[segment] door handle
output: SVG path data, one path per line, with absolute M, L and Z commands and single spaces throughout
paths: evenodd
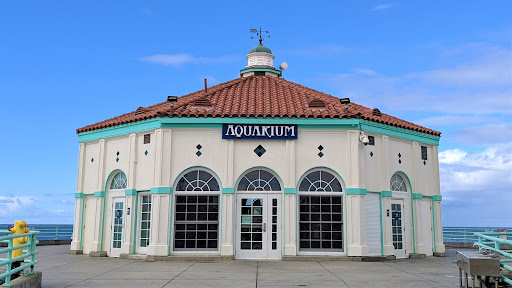
M 266 232 L 266 223 L 263 223 L 263 232 Z

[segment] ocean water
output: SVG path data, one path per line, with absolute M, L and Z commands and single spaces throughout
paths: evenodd
M 39 240 L 70 240 L 72 236 L 73 228 L 73 224 L 37 224 L 33 225 L 29 225 L 28 228 L 32 231 L 36 230 L 41 232 L 40 233 L 37 238 Z M 7 230 L 11 226 L 12 228 L 13 224 L 0 224 L 0 230 Z

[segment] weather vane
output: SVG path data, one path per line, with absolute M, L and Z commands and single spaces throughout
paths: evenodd
M 260 26 L 259 33 L 257 29 L 250 29 L 251 34 L 252 33 L 256 33 L 257 36 L 259 36 L 259 42 L 261 45 L 263 40 L 262 36 L 262 33 L 264 33 L 268 34 L 270 32 L 268 31 L 262 31 L 261 27 Z M 254 36 L 252 36 L 251 39 L 254 39 Z M 268 35 L 268 38 L 270 38 L 270 35 Z M 267 36 L 266 34 L 265 36 Z

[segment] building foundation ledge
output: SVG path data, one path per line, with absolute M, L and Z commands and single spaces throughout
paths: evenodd
M 426 254 L 414 253 L 410 253 L 409 256 L 410 259 L 422 259 L 426 258 Z
M 300 255 L 296 256 L 283 256 L 282 261 L 310 261 L 314 262 L 325 261 L 344 261 L 365 262 L 379 262 L 396 260 L 396 257 L 394 255 L 382 256 L 337 256 L 315 255 Z
M 83 250 L 70 250 L 70 254 L 73 255 L 79 255 L 83 254 Z
M 200 261 L 202 262 L 209 261 L 213 262 L 218 261 L 233 261 L 235 257 L 231 256 L 211 255 L 181 255 L 161 256 L 147 255 L 146 259 L 144 259 L 148 262 L 163 261 Z
M 434 252 L 433 255 L 435 257 L 446 257 L 446 253 L 444 252 Z
M 92 257 L 107 257 L 107 252 L 105 251 L 91 251 L 90 253 L 89 251 L 89 256 Z
M 121 254 L 120 254 L 119 258 L 122 259 L 139 260 L 143 260 L 145 261 L 147 257 L 147 255 L 137 254 L 129 254 L 123 253 Z

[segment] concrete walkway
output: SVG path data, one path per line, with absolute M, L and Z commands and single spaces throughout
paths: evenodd
M 458 269 L 455 263 L 455 250 L 448 250 L 446 258 L 409 259 L 384 262 L 361 262 L 339 261 L 307 262 L 283 261 L 239 261 L 219 262 L 173 261 L 149 262 L 134 260 L 110 258 L 96 258 L 83 255 L 69 255 L 69 245 L 59 245 L 55 246 L 40 246 L 36 270 L 43 272 L 43 288 L 64 287 L 230 287 L 379 287 L 412 287 L 416 288 L 427 287 L 458 287 Z

